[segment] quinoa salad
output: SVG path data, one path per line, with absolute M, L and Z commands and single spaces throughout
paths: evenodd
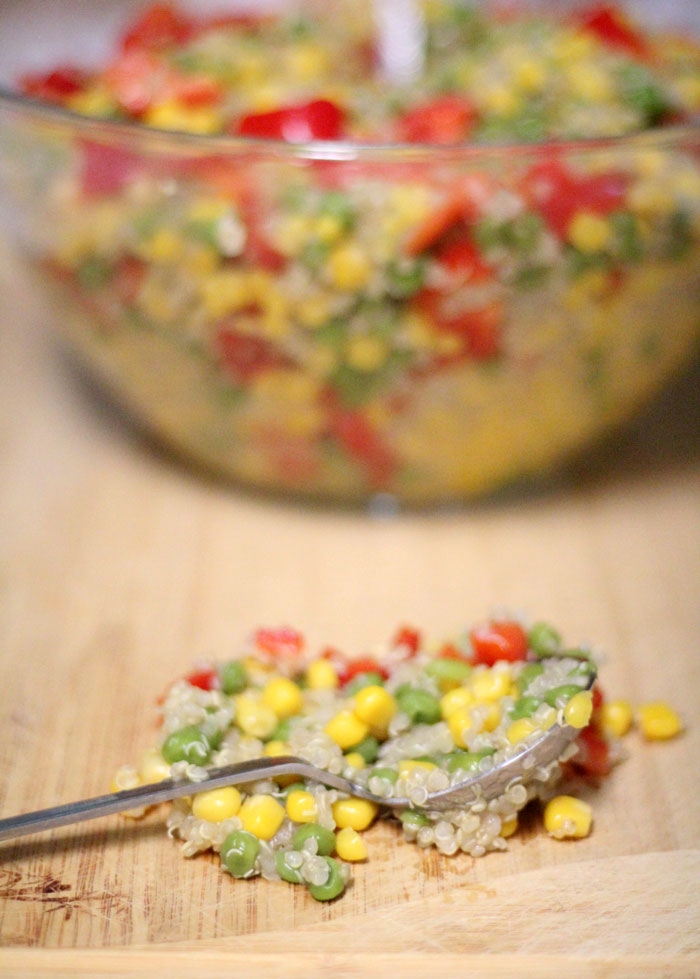
M 176 776 L 192 781 L 192 795 L 174 801 L 166 822 L 169 835 L 180 840 L 185 857 L 212 850 L 219 855 L 222 869 L 237 878 L 258 876 L 306 886 L 313 898 L 324 902 L 340 896 L 350 880 L 350 863 L 366 860 L 369 848 L 361 834 L 381 815 L 396 817 L 406 840 L 449 856 L 462 852 L 476 858 L 507 847 L 507 839 L 517 832 L 519 813 L 534 799 L 543 802 L 545 830 L 556 840 L 587 837 L 592 826 L 592 806 L 568 794 L 557 794 L 557 783 L 572 773 L 595 778 L 607 775 L 621 756 L 620 739 L 633 725 L 633 709 L 626 699 L 606 701 L 597 682 L 589 689 L 596 671 L 590 647 L 566 647 L 554 627 L 541 621 L 529 627 L 514 618 L 497 617 L 440 643 L 427 643 L 416 629 L 404 627 L 372 657 L 350 660 L 331 647 L 314 656 L 306 650 L 303 636 L 292 628 L 258 629 L 230 661 L 204 664 L 171 685 L 162 700 L 162 724 L 157 744 L 145 751 L 137 765 L 119 768 L 111 786 L 114 792 Z M 520 753 L 555 725 L 569 725 L 579 733 L 556 761 L 532 771 L 526 783 L 516 778 L 499 797 L 440 812 L 424 808 L 428 795 L 465 781 Z M 350 779 L 381 799 L 408 798 L 410 806 L 399 812 L 312 781 L 286 776 L 196 793 L 197 782 L 206 776 L 207 767 L 293 755 L 321 769 Z M 663 740 L 681 732 L 681 719 L 667 703 L 657 702 L 640 706 L 636 719 L 645 738 Z
M 686 37 L 648 32 L 611 6 L 586 7 L 566 16 L 512 9 L 507 16 L 455 2 L 426 2 L 425 70 L 418 80 L 398 88 L 379 76 L 371 13 L 355 1 L 332 17 L 315 3 L 289 15 L 196 17 L 161 3 L 146 10 L 129 26 L 105 67 L 89 70 L 65 65 L 21 80 L 25 94 L 93 120 L 119 124 L 97 136 L 85 129 L 55 172 L 62 148 L 51 142 L 48 175 L 23 193 L 36 198 L 35 256 L 44 275 L 73 308 L 63 327 L 116 393 L 160 436 L 206 465 L 260 488 L 355 499 L 380 491 L 417 503 L 486 492 L 523 476 L 540 473 L 628 416 L 684 361 L 697 343 L 700 284 L 700 137 L 693 121 L 700 109 L 700 45 Z M 208 139 L 201 152 L 176 133 Z M 15 182 L 29 179 L 20 155 Z M 293 144 L 313 147 L 296 157 Z

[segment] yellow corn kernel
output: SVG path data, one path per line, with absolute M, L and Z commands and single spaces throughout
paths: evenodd
M 563 795 L 553 798 L 546 806 L 544 816 L 545 827 L 548 833 L 556 839 L 575 838 L 583 838 L 589 834 L 592 821 L 592 807 L 583 801 L 570 796 Z
M 488 711 L 481 725 L 481 729 L 485 731 L 492 731 L 497 727 L 500 722 L 500 709 L 497 703 L 491 703 L 489 706 Z M 556 719 L 556 711 L 555 713 L 555 721 Z
M 468 708 L 463 708 L 452 711 L 447 719 L 448 726 L 454 741 L 457 746 L 463 748 L 467 746 L 464 737 L 464 732 L 473 727 L 473 720 L 470 712 Z
M 329 318 L 331 314 L 331 305 L 328 296 L 320 293 L 305 297 L 297 305 L 295 311 L 296 318 L 302 325 L 310 329 L 314 329 L 324 324 Z
M 628 733 L 633 721 L 633 713 L 631 705 L 629 701 L 624 699 L 617 699 L 604 703 L 599 710 L 599 717 L 604 730 L 612 734 L 617 737 L 621 737 Z
M 332 804 L 332 814 L 337 826 L 341 829 L 350 828 L 357 831 L 361 831 L 367 828 L 377 815 L 378 805 L 368 800 L 352 797 L 345 800 L 339 800 Z
M 350 367 L 362 372 L 370 372 L 375 371 L 385 364 L 388 353 L 387 345 L 381 338 L 372 335 L 360 334 L 349 338 L 345 352 L 345 357 Z
M 487 701 L 491 702 L 499 700 L 509 693 L 512 682 L 510 673 L 505 670 L 489 670 L 475 673 L 470 682 L 470 687 L 475 699 L 479 701 Z
M 275 235 L 275 243 L 277 247 L 284 255 L 291 256 L 299 254 L 312 235 L 313 231 L 313 224 L 311 218 L 305 215 L 297 214 L 290 214 L 280 222 Z
M 521 105 L 521 99 L 511 87 L 506 85 L 493 85 L 484 90 L 482 96 L 483 105 L 486 111 L 503 116 L 512 116 L 517 112 Z
M 634 155 L 633 162 L 636 170 L 640 175 L 648 177 L 656 176 L 664 167 L 667 160 L 667 154 L 659 150 L 643 150 Z
M 226 786 L 221 788 L 211 790 L 196 794 L 193 799 L 192 810 L 194 816 L 211 822 L 219 822 L 237 815 L 241 807 L 241 794 L 234 786 Z
M 229 203 L 225 200 L 221 198 L 211 197 L 200 197 L 193 201 L 188 210 L 188 216 L 192 221 L 199 222 L 204 222 L 215 221 L 224 215 L 229 209 Z
M 675 191 L 685 198 L 688 198 L 695 202 L 700 201 L 700 174 L 696 170 L 685 170 L 673 177 L 672 184 Z
M 215 109 L 202 107 L 196 108 L 189 108 L 175 101 L 165 101 L 152 107 L 146 114 L 144 120 L 147 125 L 152 127 L 169 130 L 191 132 L 204 134 L 217 132 L 221 129 L 222 121 L 220 114 Z
M 245 799 L 238 814 L 241 820 L 243 829 L 260 839 L 267 840 L 271 839 L 275 834 L 284 820 L 285 814 L 285 808 L 271 796 L 263 794 L 255 794 Z
M 327 70 L 329 57 L 327 49 L 317 42 L 298 42 L 286 52 L 286 63 L 291 73 L 300 81 L 310 81 L 317 78 Z
M 514 834 L 518 827 L 518 818 L 516 814 L 502 822 L 500 833 L 499 835 L 504 838 L 508 838 Z
M 369 735 L 369 726 L 354 714 L 352 710 L 345 708 L 333 717 L 325 726 L 324 731 L 342 750 L 352 748 Z
M 200 288 L 201 296 L 206 312 L 213 318 L 217 319 L 242 308 L 250 303 L 255 298 L 251 293 L 250 285 L 245 274 L 238 271 L 228 270 L 218 272 L 206 278 L 201 284 Z
M 611 237 L 611 230 L 608 220 L 590 212 L 580 211 L 573 217 L 568 229 L 568 237 L 571 243 L 582 252 L 589 254 L 597 252 L 605 248 Z
M 263 754 L 267 757 L 278 757 L 283 756 L 289 753 L 289 748 L 287 744 L 280 740 L 273 740 L 268 742 L 265 746 Z
M 188 242 L 186 249 L 182 257 L 182 265 L 184 269 L 191 273 L 192 276 L 199 278 L 206 278 L 215 272 L 219 264 L 219 257 L 216 251 L 212 248 L 204 243 L 194 242 Z
M 538 729 L 534 723 L 528 718 L 520 718 L 512 723 L 507 730 L 506 735 L 511 744 L 515 744 L 526 739 L 531 734 Z
M 336 836 L 336 853 L 340 859 L 350 862 L 357 862 L 367 859 L 367 848 L 365 843 L 356 830 L 349 826 L 345 826 Z
M 315 821 L 318 813 L 318 808 L 316 800 L 312 793 L 305 790 L 292 790 L 288 796 L 286 806 L 287 815 L 295 822 L 304 823 L 311 823 Z
M 522 89 L 528 92 L 535 92 L 542 88 L 546 79 L 546 72 L 541 62 L 529 59 L 526 59 L 519 62 L 516 67 L 514 73 L 516 84 Z
M 675 89 L 677 94 L 687 108 L 693 111 L 700 110 L 700 79 L 694 74 L 690 74 L 677 80 L 675 84 Z
M 146 260 L 161 264 L 169 264 L 179 261 L 183 253 L 183 239 L 179 234 L 169 228 L 160 228 L 150 238 L 140 246 L 139 252 Z
M 337 289 L 345 291 L 354 291 L 363 287 L 368 282 L 371 272 L 370 264 L 363 250 L 353 242 L 335 247 L 328 259 L 326 269 L 330 281 Z
M 398 184 L 390 190 L 389 202 L 395 216 L 398 220 L 398 226 L 404 230 L 424 220 L 430 212 L 432 207 L 432 196 L 428 187 L 422 184 Z
M 149 278 L 141 288 L 138 298 L 139 306 L 149 319 L 163 323 L 172 323 L 177 316 L 178 308 L 171 291 L 162 282 Z
M 678 714 L 670 705 L 663 701 L 655 701 L 640 706 L 637 713 L 638 724 L 644 737 L 650 740 L 663 740 L 671 738 L 679 734 L 682 729 L 682 723 Z
M 355 695 L 353 709 L 356 716 L 373 730 L 384 731 L 398 708 L 395 699 L 385 688 L 379 685 L 371 685 L 363 688 Z
M 641 180 L 630 188 L 627 194 L 627 202 L 631 210 L 639 214 L 652 217 L 666 215 L 672 212 L 675 207 L 674 197 L 665 184 L 659 180 Z
M 170 766 L 164 759 L 160 751 L 154 747 L 145 751 L 142 755 L 139 762 L 138 771 L 141 783 L 146 784 L 151 784 L 159 782 L 170 776 Z
M 404 778 L 412 772 L 418 770 L 422 770 L 429 771 L 434 769 L 438 766 L 430 762 L 417 760 L 410 760 L 406 759 L 399 762 L 397 767 L 398 769 L 399 776 Z
M 83 115 L 99 117 L 112 115 L 116 107 L 115 101 L 106 88 L 96 85 L 89 88 L 70 97 L 67 104 L 70 109 Z
M 327 660 L 319 659 L 310 663 L 306 671 L 306 681 L 308 688 L 312 690 L 327 689 L 333 689 L 337 688 L 339 681 L 337 673 L 331 662 Z
M 285 677 L 275 677 L 269 681 L 263 690 L 262 695 L 263 703 L 273 710 L 279 719 L 283 719 L 291 716 L 299 712 L 303 705 L 303 699 L 301 691 L 297 684 Z
M 258 738 L 265 738 L 269 736 L 278 724 L 278 716 L 268 705 L 245 694 L 241 694 L 234 699 L 236 711 L 235 722 L 244 733 Z
M 460 686 L 450 690 L 441 697 L 440 704 L 441 711 L 443 719 L 449 719 L 450 716 L 457 711 L 466 709 L 474 704 L 474 697 L 470 689 L 464 686 Z
M 359 770 L 366 766 L 366 762 L 363 756 L 358 752 L 350 752 L 343 757 L 346 763 L 352 767 Z
M 589 723 L 592 712 L 592 695 L 590 691 L 582 691 L 573 696 L 568 702 L 564 708 L 564 722 L 577 729 L 582 729 Z
M 342 237 L 344 230 L 343 224 L 336 216 L 329 214 L 319 216 L 314 227 L 315 233 L 320 240 L 327 244 L 332 244 Z
M 591 53 L 597 45 L 594 39 L 589 33 L 573 33 L 569 30 L 565 30 L 555 42 L 553 51 L 554 57 L 560 62 L 565 63 L 585 57 Z
M 611 98 L 614 94 L 614 88 L 612 80 L 608 73 L 588 61 L 585 65 L 572 64 L 567 74 L 573 94 L 583 99 L 596 102 L 603 102 Z
M 241 47 L 237 52 L 235 67 L 237 79 L 242 86 L 255 86 L 267 77 L 270 69 L 269 60 L 256 50 Z

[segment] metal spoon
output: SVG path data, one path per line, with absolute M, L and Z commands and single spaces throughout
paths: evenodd
M 197 782 L 184 779 L 169 778 L 160 782 L 0 820 L 0 841 L 19 837 L 140 807 L 149 806 L 207 790 L 281 776 L 292 775 L 316 781 L 354 796 L 370 800 L 383 807 L 404 809 L 409 807 L 432 811 L 441 811 L 468 806 L 480 800 L 489 800 L 499 796 L 510 786 L 528 781 L 538 769 L 556 760 L 579 733 L 577 729 L 569 725 L 556 724 L 525 750 L 489 770 L 443 790 L 430 794 L 422 806 L 417 807 L 406 798 L 398 797 L 385 798 L 377 796 L 353 781 L 318 768 L 294 756 L 259 759 L 208 770 L 207 778 Z M 584 690 L 592 687 L 596 674 L 592 671 Z

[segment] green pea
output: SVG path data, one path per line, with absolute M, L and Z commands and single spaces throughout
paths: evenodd
M 350 230 L 354 225 L 356 218 L 356 213 L 352 204 L 346 195 L 338 191 L 329 191 L 324 196 L 321 205 L 321 214 L 331 216 L 337 219 L 344 231 Z
M 233 695 L 239 693 L 246 687 L 248 680 L 245 668 L 241 662 L 236 660 L 232 660 L 224 663 L 220 670 L 220 679 L 223 692 L 228 695 Z
M 448 767 L 448 772 L 465 771 L 476 774 L 479 770 L 479 763 L 483 757 L 491 755 L 495 753 L 495 749 L 489 748 L 485 748 L 478 751 L 454 752 L 449 756 Z
M 326 855 L 325 860 L 329 868 L 329 876 L 327 882 L 321 885 L 308 884 L 308 888 L 309 892 L 313 898 L 319 901 L 330 901 L 342 894 L 345 889 L 345 881 L 341 873 L 340 866 L 336 860 Z
M 202 732 L 208 741 L 212 751 L 218 750 L 223 739 L 224 732 L 219 728 L 209 728 L 205 721 L 202 726 Z
M 578 664 L 569 671 L 567 675 L 570 676 L 588 677 L 595 672 L 595 667 L 591 660 L 581 660 Z
M 511 720 L 517 720 L 522 718 L 529 717 L 535 712 L 542 702 L 539 698 L 531 696 L 523 696 L 516 701 L 509 713 Z
M 376 777 L 388 780 L 394 785 L 398 781 L 398 772 L 394 769 L 387 767 L 377 767 L 370 772 L 370 778 Z
M 437 723 L 441 718 L 441 712 L 440 705 L 437 699 L 429 693 L 418 688 L 410 688 L 402 693 L 398 699 L 398 704 L 401 711 L 408 715 L 413 724 L 421 723 L 432 724 Z
M 387 268 L 387 277 L 390 294 L 398 299 L 407 298 L 413 295 L 421 289 L 425 280 L 425 265 L 419 261 L 412 262 L 408 261 L 392 262 Z
M 88 289 L 96 289 L 106 284 L 111 277 L 112 273 L 112 269 L 106 262 L 95 256 L 84 261 L 77 269 L 77 276 L 81 284 Z
M 316 240 L 312 240 L 305 244 L 298 258 L 312 271 L 319 271 L 326 261 L 329 253 L 329 247 L 326 243 Z
M 526 691 L 528 687 L 534 680 L 538 676 L 544 672 L 544 666 L 540 663 L 531 663 L 522 668 L 518 676 L 517 681 L 518 689 L 521 695 Z
M 410 809 L 405 809 L 400 814 L 399 818 L 404 826 L 415 827 L 421 827 L 430 825 L 430 820 L 422 813 L 416 810 Z
M 305 883 L 299 869 L 290 867 L 287 862 L 287 851 L 280 850 L 276 852 L 275 861 L 277 871 L 282 879 L 290 883 L 297 884 Z
M 573 696 L 581 691 L 581 687 L 573 684 L 566 684 L 561 686 L 551 689 L 545 694 L 545 700 L 547 704 L 553 707 L 557 707 L 561 706 L 570 700 Z
M 186 761 L 191 764 L 202 765 L 208 761 L 211 754 L 211 743 L 207 737 L 197 725 L 190 725 L 173 732 L 166 740 L 162 747 L 162 753 L 165 760 L 169 765 L 181 761 Z
M 557 654 L 561 645 L 561 636 L 552 626 L 545 622 L 538 622 L 533 625 L 528 634 L 528 643 L 531 650 L 539 657 L 544 657 Z
M 539 215 L 531 212 L 526 212 L 511 222 L 508 231 L 508 240 L 519 250 L 525 252 L 530 252 L 535 245 L 543 229 L 543 221 Z
M 254 835 L 244 830 L 236 830 L 228 835 L 223 842 L 220 852 L 220 858 L 225 869 L 235 877 L 239 878 L 247 876 L 254 869 L 255 861 L 260 850 L 260 843 Z
M 296 782 L 284 787 L 281 793 L 282 797 L 286 800 L 290 793 L 294 791 L 307 791 L 306 783 L 300 782 Z
M 351 751 L 359 753 L 363 758 L 367 764 L 373 763 L 376 759 L 378 755 L 379 743 L 376 737 L 369 735 L 356 745 L 352 747 Z
M 346 691 L 347 695 L 353 695 L 365 687 L 376 685 L 383 685 L 384 681 L 381 675 L 372 671 L 358 674 L 347 684 Z
M 438 683 L 447 682 L 459 685 L 469 676 L 472 671 L 472 667 L 465 662 L 459 660 L 448 658 L 437 658 L 428 664 L 425 669 L 426 674 L 437 681 Z
M 283 718 L 277 725 L 270 736 L 270 740 L 287 742 L 290 734 L 290 718 Z
M 335 834 L 330 830 L 317 823 L 309 823 L 301 826 L 296 830 L 292 839 L 292 845 L 295 850 L 301 850 L 306 840 L 312 838 L 316 840 L 319 854 L 323 856 L 327 856 L 331 854 L 335 848 Z

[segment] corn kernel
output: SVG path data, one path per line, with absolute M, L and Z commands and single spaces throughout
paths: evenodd
M 146 784 L 151 784 L 159 782 L 170 776 L 170 767 L 161 754 L 160 750 L 152 748 L 145 751 L 142 755 L 139 762 L 138 771 L 141 783 Z
M 612 80 L 606 72 L 588 61 L 585 65 L 573 63 L 567 73 L 573 94 L 583 99 L 595 102 L 604 102 L 614 96 L 614 88 Z
M 387 358 L 388 350 L 386 343 L 380 338 L 372 335 L 361 334 L 349 338 L 345 352 L 347 363 L 356 370 L 363 372 L 372 372 L 382 367 Z
M 666 186 L 659 180 L 641 180 L 630 188 L 627 194 L 627 202 L 631 210 L 639 214 L 652 217 L 671 213 L 675 207 L 675 201 L 673 196 Z
M 315 232 L 318 238 L 323 242 L 327 244 L 333 244 L 343 235 L 344 227 L 342 223 L 336 216 L 329 214 L 324 214 L 319 217 L 315 224 Z
M 332 804 L 332 814 L 337 826 L 341 829 L 350 828 L 357 831 L 361 831 L 367 828 L 377 815 L 378 805 L 368 800 L 352 797 L 345 800 L 339 800 Z
M 359 770 L 366 766 L 366 762 L 362 754 L 358 752 L 350 752 L 343 757 L 346 763 L 352 767 Z
M 361 248 L 355 244 L 349 243 L 336 247 L 330 254 L 327 264 L 327 273 L 331 282 L 337 289 L 345 291 L 354 291 L 363 287 L 368 282 L 371 272 L 370 263 Z
M 268 742 L 265 746 L 263 754 L 267 757 L 278 757 L 283 756 L 289 753 L 288 745 L 284 742 L 279 740 L 273 740 Z
M 285 808 L 271 796 L 262 794 L 255 794 L 245 799 L 238 814 L 241 820 L 243 829 L 260 839 L 268 840 L 273 837 L 283 822 L 285 815 Z
M 397 767 L 398 769 L 399 777 L 404 777 L 417 770 L 429 771 L 434 769 L 438 766 L 430 762 L 417 760 L 400 760 Z
M 573 838 L 583 838 L 589 834 L 592 821 L 592 809 L 587 803 L 570 796 L 558 796 L 549 801 L 545 809 L 544 820 L 546 831 L 556 839 Z
M 486 89 L 482 95 L 482 101 L 486 110 L 497 115 L 506 116 L 512 116 L 517 112 L 521 105 L 521 100 L 515 92 L 509 86 L 503 85 L 495 85 Z
M 405 184 L 401 183 L 393 187 L 390 192 L 389 201 L 394 213 L 400 220 L 403 227 L 408 228 L 424 220 L 432 210 L 432 196 L 428 187 L 422 184 Z
M 682 729 L 682 725 L 679 715 L 670 705 L 663 701 L 655 701 L 640 706 L 637 713 L 638 721 L 643 736 L 650 740 L 663 740 L 671 738 L 679 734 Z
M 236 709 L 235 722 L 244 733 L 259 738 L 265 738 L 269 736 L 278 724 L 278 718 L 275 712 L 266 704 L 246 694 L 242 694 L 236 697 L 234 701 Z
M 302 42 L 296 44 L 286 52 L 286 61 L 291 74 L 301 81 L 310 81 L 317 78 L 328 69 L 328 52 L 323 46 L 315 42 Z
M 327 689 L 333 689 L 337 688 L 339 682 L 337 673 L 331 662 L 327 660 L 319 659 L 310 663 L 306 671 L 306 680 L 308 688 L 312 690 Z
M 679 79 L 675 84 L 675 89 L 677 94 L 687 108 L 692 111 L 696 111 L 700 109 L 700 79 L 695 74 L 691 75 L 690 74 Z
M 538 730 L 535 724 L 528 718 L 520 718 L 512 723 L 507 730 L 506 735 L 511 744 L 515 744 L 521 742 L 531 735 L 534 731 Z
M 354 714 L 352 710 L 346 708 L 342 710 L 325 725 L 324 732 L 343 750 L 350 748 L 362 741 L 369 733 L 369 726 Z
M 600 708 L 599 713 L 600 721 L 604 729 L 617 737 L 621 737 L 628 733 L 633 721 L 633 713 L 631 705 L 628 700 L 622 699 L 616 699 L 603 704 Z
M 115 101 L 107 89 L 100 86 L 93 86 L 70 97 L 67 104 L 70 109 L 82 115 L 95 116 L 110 116 L 114 111 L 116 107 Z
M 495 703 L 488 704 L 488 711 L 481 724 L 481 730 L 487 731 L 489 732 L 495 730 L 499 723 L 501 718 L 499 705 Z
M 592 213 L 581 211 L 574 216 L 568 228 L 568 237 L 571 243 L 582 252 L 589 254 L 597 252 L 605 248 L 611 237 L 611 230 L 608 220 Z
M 171 229 L 161 228 L 154 233 L 148 241 L 143 243 L 139 250 L 146 260 L 162 264 L 170 264 L 179 260 L 183 252 L 183 238 Z
M 587 33 L 573 33 L 567 30 L 556 40 L 553 52 L 555 58 L 559 61 L 563 63 L 569 62 L 575 59 L 579 59 L 587 56 L 594 50 L 596 43 L 591 35 Z
M 336 836 L 336 853 L 340 859 L 350 862 L 357 862 L 367 859 L 367 848 L 365 842 L 359 835 L 356 830 L 349 826 L 345 826 Z
M 371 685 L 363 688 L 355 695 L 353 709 L 356 716 L 374 731 L 383 731 L 398 709 L 396 702 L 392 695 L 380 685 Z
M 156 105 L 149 109 L 144 118 L 145 123 L 152 127 L 169 130 L 191 132 L 204 134 L 218 132 L 221 128 L 222 122 L 221 117 L 216 110 L 209 108 L 191 108 L 174 101 L 166 101 Z
M 464 737 L 464 732 L 473 727 L 473 719 L 468 708 L 462 708 L 452 711 L 447 719 L 448 726 L 454 741 L 457 746 L 463 748 L 467 746 Z
M 503 838 L 509 838 L 515 833 L 518 827 L 518 818 L 516 814 L 502 822 L 500 833 L 499 835 Z
M 202 300 L 207 313 L 213 318 L 217 319 L 242 308 L 254 300 L 249 280 L 246 275 L 238 271 L 229 270 L 217 272 L 204 280 L 200 288 Z
M 288 794 L 286 809 L 288 815 L 294 822 L 305 823 L 311 823 L 315 821 L 318 813 L 318 808 L 316 800 L 312 793 L 305 790 L 294 790 Z
M 590 691 L 582 691 L 573 696 L 564 707 L 564 721 L 571 726 L 578 729 L 586 727 L 590 720 L 592 712 L 592 695 Z
M 219 264 L 219 257 L 216 251 L 206 244 L 197 242 L 189 242 L 182 257 L 182 265 L 193 277 L 204 278 L 215 272 Z
M 440 701 L 441 712 L 444 719 L 448 719 L 455 712 L 469 707 L 474 704 L 474 697 L 470 689 L 462 686 L 453 689 L 444 694 Z
M 307 328 L 314 329 L 324 324 L 329 318 L 331 314 L 331 306 L 329 297 L 321 293 L 306 297 L 299 302 L 296 307 L 295 312 L 296 317 L 301 324 Z
M 237 815 L 241 807 L 241 794 L 233 785 L 220 788 L 207 791 L 195 795 L 192 805 L 193 816 L 212 822 L 219 822 Z
M 283 719 L 299 712 L 303 705 L 303 699 L 301 691 L 296 683 L 285 677 L 275 677 L 269 681 L 263 690 L 262 695 L 263 703 L 273 710 L 279 719 Z
M 544 67 L 540 62 L 528 59 L 522 61 L 516 66 L 514 74 L 515 80 L 518 86 L 528 92 L 535 92 L 542 88 L 546 79 L 546 73 Z
M 280 222 L 275 235 L 275 243 L 277 247 L 284 255 L 291 256 L 299 254 L 312 235 L 313 229 L 312 221 L 308 216 L 299 214 L 290 214 Z
M 507 695 L 511 686 L 511 677 L 509 672 L 505 670 L 488 670 L 475 673 L 470 682 L 470 687 L 475 699 L 479 701 L 496 701 Z

